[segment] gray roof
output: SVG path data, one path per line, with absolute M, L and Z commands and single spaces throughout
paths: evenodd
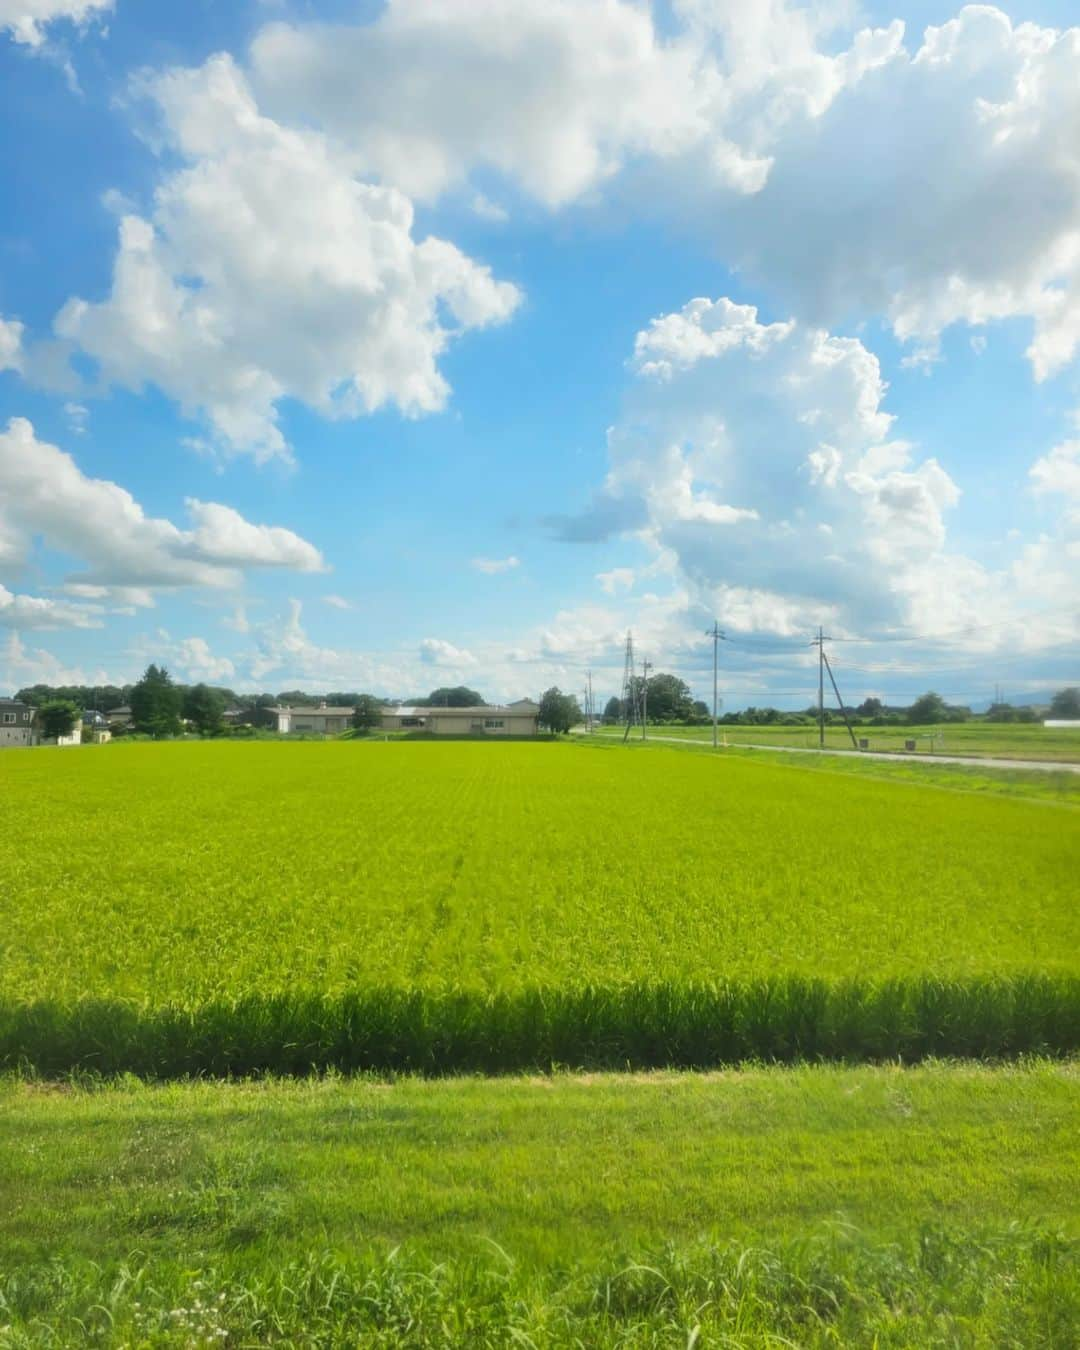
M 301 706 L 297 707 L 285 706 L 271 707 L 270 711 L 276 713 L 284 713 L 302 716 L 314 715 L 319 716 L 352 716 L 356 710 L 351 706 L 331 706 L 323 707 Z
M 507 705 L 473 705 L 456 707 L 439 705 L 431 706 L 412 706 L 384 707 L 381 711 L 384 716 L 424 717 L 435 715 L 440 717 L 451 716 L 459 716 L 528 715 L 539 706 L 522 699 L 518 703 Z

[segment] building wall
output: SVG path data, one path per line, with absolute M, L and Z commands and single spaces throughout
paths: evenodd
M 442 713 L 434 709 L 426 714 L 423 728 L 416 728 L 403 724 L 416 719 L 384 715 L 382 719 L 382 727 L 386 730 L 422 730 L 434 735 L 526 736 L 535 735 L 537 730 L 536 716 L 520 714 L 476 714 L 465 716 Z
M 5 725 L 0 725 L 0 748 L 28 746 L 36 743 L 36 738 L 31 726 Z

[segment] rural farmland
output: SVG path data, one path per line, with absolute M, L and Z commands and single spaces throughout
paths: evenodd
M 1027 778 L 965 790 L 963 771 L 819 762 L 814 770 L 770 756 L 577 742 L 500 744 L 364 741 L 142 743 L 8 757 L 4 793 L 16 815 L 43 811 L 56 823 L 53 848 L 8 851 L 0 866 L 7 921 L 0 953 L 0 1051 L 9 1075 L 0 1088 L 0 1250 L 0 1304 L 16 1345 L 70 1341 L 75 1327 L 108 1344 L 501 1344 L 520 1336 L 555 1345 L 682 1344 L 687 1332 L 761 1346 L 780 1333 L 800 1344 L 974 1344 L 1009 1331 L 1017 1344 L 1062 1345 L 1076 1305 L 1076 1050 L 1080 1044 L 1080 947 L 1076 899 L 1080 828 L 1075 799 L 1027 796 Z
M 5 764 L 6 795 L 16 816 L 45 809 L 57 821 L 51 849 L 6 853 L 0 865 L 9 918 L 0 955 L 0 1051 L 8 1063 L 169 1073 L 312 1067 L 523 1070 L 557 1063 L 710 1065 L 753 1056 L 1067 1052 L 1080 1044 L 1080 912 L 1075 904 L 1080 838 L 1072 808 L 837 775 L 811 775 L 748 760 L 593 744 L 329 743 L 136 745 L 65 758 L 33 755 Z

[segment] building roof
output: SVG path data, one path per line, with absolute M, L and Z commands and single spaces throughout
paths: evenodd
M 321 716 L 354 716 L 355 708 L 351 706 L 274 706 L 268 710 L 273 713 L 306 716 L 314 715 Z
M 534 711 L 538 711 L 538 706 L 527 699 L 508 705 L 490 705 L 444 706 L 440 705 L 428 706 L 388 706 L 381 709 L 382 715 L 407 717 L 446 716 L 461 716 L 528 715 Z
M 0 697 L 0 706 L 8 709 L 13 708 L 27 709 L 31 706 L 24 701 L 7 697 Z

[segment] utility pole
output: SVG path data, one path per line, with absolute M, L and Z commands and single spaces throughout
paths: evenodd
M 713 637 L 713 748 L 718 749 L 718 640 L 726 640 L 726 634 L 719 629 L 718 622 L 714 621 L 713 630 L 707 630 L 705 635 Z
M 653 668 L 652 663 L 643 659 L 642 666 L 643 671 L 642 688 L 642 740 L 646 741 L 647 713 L 647 694 L 648 674 L 649 670 Z
M 824 643 L 827 639 L 819 625 L 818 637 L 812 641 L 812 645 L 817 645 L 819 652 L 819 748 L 823 750 L 825 745 L 824 696 L 824 674 L 827 669 L 840 711 L 848 731 L 854 748 L 858 749 L 858 743 L 844 704 L 831 666 L 825 653 Z
M 594 708 L 593 691 L 591 670 L 589 670 L 587 675 L 588 703 L 588 730 L 591 735 L 594 723 Z

